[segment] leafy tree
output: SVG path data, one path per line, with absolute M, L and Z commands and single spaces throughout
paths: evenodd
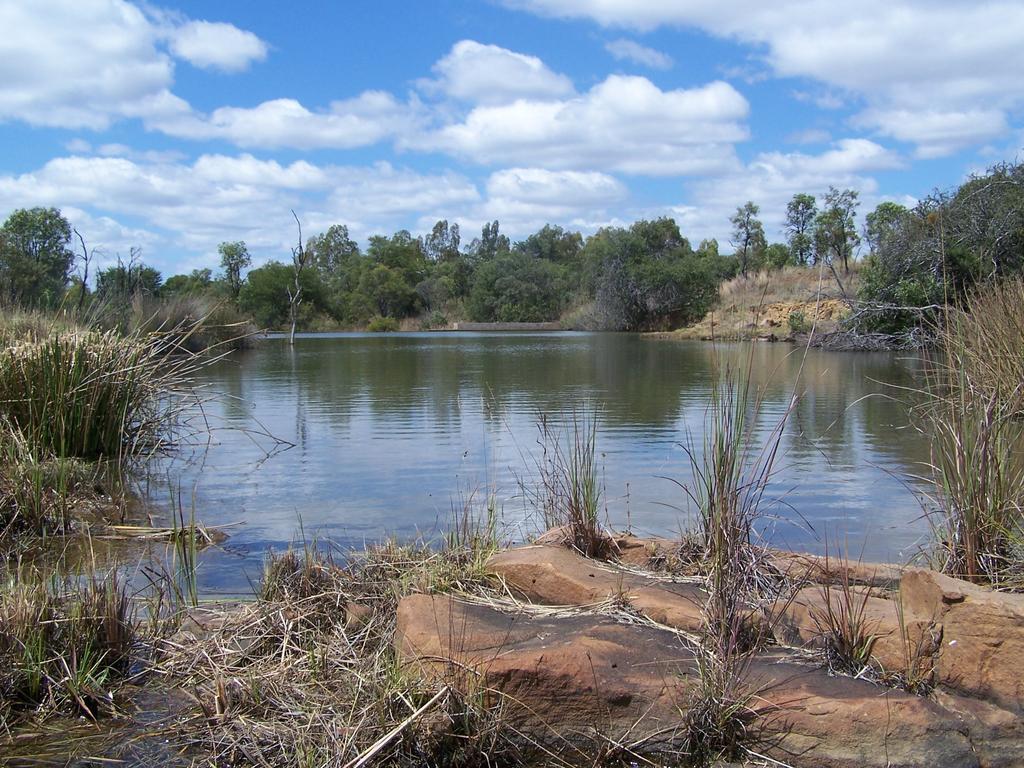
M 318 271 L 327 283 L 343 279 L 345 273 L 353 269 L 353 265 L 361 256 L 358 244 L 350 236 L 346 225 L 333 225 L 324 232 L 309 238 L 305 246 L 310 254 L 311 266 Z
M 815 218 L 817 214 L 816 200 L 814 196 L 802 193 L 794 195 L 787 205 L 786 216 L 786 230 L 789 247 L 796 264 L 803 266 L 810 264 L 815 254 L 813 233 Z
M 455 260 L 460 258 L 460 243 L 461 239 L 459 226 L 456 222 L 449 225 L 448 220 L 439 220 L 435 224 L 430 234 L 423 239 L 423 250 L 429 260 L 436 262 L 442 262 Z
M 835 263 L 841 261 L 845 272 L 849 273 L 849 262 L 860 241 L 855 224 L 855 216 L 858 205 L 858 193 L 851 189 L 840 190 L 831 186 L 825 197 L 823 209 L 816 215 L 814 230 L 815 253 L 834 269 Z
M 371 304 L 377 314 L 383 317 L 401 318 L 412 314 L 416 306 L 417 295 L 414 287 L 409 284 L 398 269 L 377 263 L 363 274 L 359 286 L 359 291 Z
M 288 324 L 291 306 L 290 293 L 293 289 L 294 274 L 292 264 L 272 261 L 249 272 L 239 294 L 239 307 L 252 316 L 258 326 L 265 328 L 283 328 Z M 303 270 L 299 276 L 303 299 L 297 321 L 300 325 L 324 307 L 324 290 L 318 272 L 314 270 Z
M 161 289 L 161 294 L 168 297 L 175 296 L 197 296 L 211 292 L 213 287 L 212 271 L 207 268 L 194 270 L 189 274 L 180 274 L 169 277 L 164 283 Z
M 763 224 L 757 217 L 760 210 L 751 200 L 737 208 L 736 213 L 729 219 L 733 227 L 732 241 L 738 261 L 740 274 L 746 276 L 749 270 L 758 267 L 762 259 L 766 244 Z
M 161 289 L 162 278 L 159 271 L 138 261 L 133 256 L 127 264 L 121 263 L 98 272 L 96 279 L 96 293 L 102 299 L 112 301 L 123 301 L 139 296 L 158 296 Z
M 790 249 L 787 245 L 779 243 L 774 243 L 769 245 L 765 251 L 765 262 L 769 269 L 773 269 L 778 270 L 794 264 L 795 260 Z
M 58 209 L 37 207 L 30 209 L 19 209 L 10 214 L 0 229 L 0 292 L 8 302 L 26 305 L 53 304 L 62 298 L 75 257 L 69 247 L 72 231 L 71 226 Z
M 469 248 L 469 256 L 472 266 L 491 260 L 509 253 L 511 248 L 508 237 L 499 233 L 499 223 L 496 219 L 493 223 L 487 223 L 483 226 L 481 236 L 473 240 Z
M 703 316 L 717 296 L 718 279 L 716 259 L 694 253 L 672 219 L 662 219 L 655 221 L 638 221 L 630 229 L 604 228 L 587 240 L 584 251 L 587 273 L 595 298 L 596 309 L 608 329 L 637 330 L 671 327 L 690 322 Z
M 581 233 L 564 231 L 561 227 L 547 224 L 537 232 L 529 236 L 524 240 L 516 243 L 514 250 L 519 253 L 538 259 L 544 259 L 554 263 L 569 266 L 578 265 L 583 245 L 583 239 Z
M 251 265 L 251 257 L 244 241 L 223 242 L 217 247 L 221 258 L 220 262 L 228 289 L 232 298 L 237 300 L 243 283 L 242 270 Z
M 877 252 L 884 242 L 895 235 L 904 224 L 904 219 L 909 213 L 908 208 L 893 202 L 882 202 L 872 212 L 867 214 L 865 218 L 864 236 L 872 253 Z
M 556 320 L 565 307 L 568 292 L 563 268 L 545 259 L 537 259 L 522 253 L 506 253 L 497 258 L 483 263 L 477 270 L 467 306 L 471 320 L 482 322 L 538 322 Z

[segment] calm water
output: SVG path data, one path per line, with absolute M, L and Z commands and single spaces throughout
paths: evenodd
M 458 493 L 492 489 L 513 532 L 535 517 L 518 484 L 535 480 L 539 416 L 561 419 L 586 406 L 600 412 L 598 439 L 609 521 L 645 533 L 675 533 L 686 518 L 684 495 L 668 478 L 686 481 L 691 475 L 682 443 L 701 439 L 715 350 L 707 343 L 657 341 L 629 335 L 579 334 L 430 334 L 306 336 L 291 349 L 285 341 L 272 339 L 220 363 L 205 374 L 211 398 L 204 411 L 213 435 L 208 446 L 168 468 L 188 506 L 192 497 L 198 519 L 212 525 L 242 521 L 222 550 L 207 553 L 200 570 L 201 584 L 209 591 L 242 592 L 257 575 L 264 552 L 294 540 L 301 520 L 305 533 L 356 546 L 391 533 L 406 536 L 443 529 Z M 779 544 L 818 552 L 841 537 L 852 552 L 871 558 L 895 558 L 914 551 L 926 527 L 908 474 L 919 473 L 928 448 L 908 424 L 905 407 L 891 398 L 915 379 L 916 363 L 898 354 L 809 352 L 798 391 L 804 392 L 783 441 L 783 455 L 771 489 L 770 536 Z M 763 437 L 773 428 L 793 392 L 802 357 L 787 345 L 758 344 L 754 350 L 754 379 L 768 393 L 757 429 Z M 746 357 L 745 346 L 727 345 L 717 348 L 723 359 Z

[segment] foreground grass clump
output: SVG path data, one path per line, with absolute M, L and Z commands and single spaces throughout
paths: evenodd
M 36 342 L 14 342 L 0 350 L 0 414 L 20 433 L 31 447 L 61 458 L 124 460 L 157 449 L 173 422 L 175 408 L 165 400 L 178 388 L 183 374 L 194 365 L 191 358 L 173 359 L 173 341 L 164 341 L 160 336 L 125 337 L 113 332 L 75 331 L 54 334 Z
M 129 595 L 114 574 L 104 580 L 93 578 L 82 581 L 46 579 L 35 573 L 16 572 L 8 574 L 0 585 L 0 723 L 6 728 L 29 711 L 67 711 L 93 718 L 110 709 L 112 688 L 127 677 L 135 651 L 137 626 Z
M 520 764 L 522 752 L 501 726 L 499 712 L 470 686 L 427 684 L 401 667 L 393 649 L 398 600 L 413 592 L 455 591 L 465 594 L 485 594 L 490 584 L 481 564 L 499 547 L 491 521 L 478 526 L 463 521 L 441 548 L 388 542 L 338 564 L 329 552 L 313 544 L 268 557 L 255 603 L 245 605 L 211 631 L 185 641 L 172 637 L 156 669 L 169 685 L 196 691 L 200 712 L 180 729 L 179 739 L 221 765 L 428 765 L 473 766 Z
M 970 297 L 962 309 L 949 309 L 939 332 L 940 347 L 930 369 L 922 415 L 931 444 L 931 471 L 936 486 L 939 511 L 935 519 L 938 567 L 951 575 L 1004 588 L 1024 589 L 1024 422 L 1021 418 L 1024 405 L 1024 283 L 1018 280 L 984 287 Z

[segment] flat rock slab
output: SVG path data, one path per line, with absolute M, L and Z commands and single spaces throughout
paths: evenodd
M 936 663 L 936 673 L 941 683 L 958 692 L 990 701 L 1005 709 L 1024 713 L 1024 595 L 1002 593 L 928 570 L 916 569 L 905 572 L 901 586 L 903 604 L 916 615 L 929 617 L 942 637 Z
M 699 630 L 702 624 L 702 614 L 707 595 L 699 584 L 673 582 L 644 576 L 584 557 L 564 547 L 536 545 L 507 550 L 491 557 L 486 565 L 489 572 L 502 578 L 510 588 L 532 602 L 546 605 L 587 606 L 613 600 L 623 602 L 654 622 L 691 632 Z
M 396 648 L 403 663 L 436 680 L 458 687 L 470 685 L 501 702 L 509 723 L 552 749 L 582 750 L 604 737 L 639 746 L 646 752 L 656 752 L 678 743 L 685 712 L 698 686 L 697 669 L 692 652 L 677 634 L 654 626 L 619 623 L 606 615 L 538 616 L 528 612 L 505 612 L 446 596 L 416 595 L 404 598 L 398 608 Z M 752 705 L 760 714 L 753 727 L 757 750 L 789 765 L 822 768 L 914 768 L 921 767 L 972 768 L 979 765 L 963 720 L 927 700 L 853 679 L 830 677 L 819 669 L 783 659 L 763 658 L 752 661 L 745 678 Z
M 873 638 L 871 656 L 886 672 L 904 672 L 913 658 L 929 658 L 937 651 L 937 640 L 932 631 L 933 626 L 930 617 L 913 613 L 894 596 L 888 598 L 876 596 L 870 587 L 840 587 L 823 584 L 801 589 L 790 599 L 783 602 L 772 627 L 776 641 L 788 646 L 821 649 L 825 641 L 824 634 L 830 630 L 830 616 L 840 617 L 845 613 L 857 614 L 863 623 L 865 635 Z

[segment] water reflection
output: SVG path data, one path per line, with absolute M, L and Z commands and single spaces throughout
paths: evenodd
M 536 453 L 538 414 L 565 414 L 582 407 L 598 408 L 608 512 L 612 522 L 648 532 L 668 533 L 679 529 L 683 494 L 663 477 L 688 478 L 689 469 L 679 441 L 700 440 L 709 388 L 721 361 L 736 362 L 751 351 L 739 345 L 655 341 L 636 336 L 591 334 L 499 335 L 439 334 L 349 335 L 302 338 L 294 348 L 274 339 L 219 364 L 207 373 L 208 386 L 224 395 L 206 408 L 215 438 L 201 465 L 174 468 L 183 487 L 195 489 L 197 515 L 209 524 L 245 519 L 226 550 L 210 556 L 200 572 L 205 586 L 237 592 L 256 576 L 264 549 L 289 542 L 301 517 L 304 528 L 345 544 L 433 529 L 447 517 L 451 497 L 462 487 L 495 488 L 509 519 L 519 520 L 526 512 L 516 481 Z M 777 499 L 772 536 L 788 545 L 821 550 L 824 538 L 844 537 L 851 549 L 871 557 L 896 557 L 914 547 L 923 530 L 919 504 L 903 479 L 927 458 L 927 447 L 907 422 L 906 407 L 895 399 L 918 376 L 915 361 L 895 355 L 810 352 L 805 358 L 787 345 L 761 344 L 752 349 L 754 378 L 766 401 L 756 428 L 764 439 L 788 406 L 799 374 L 803 393 L 783 442 L 783 458 L 771 492 Z M 268 432 L 296 446 L 265 460 Z

